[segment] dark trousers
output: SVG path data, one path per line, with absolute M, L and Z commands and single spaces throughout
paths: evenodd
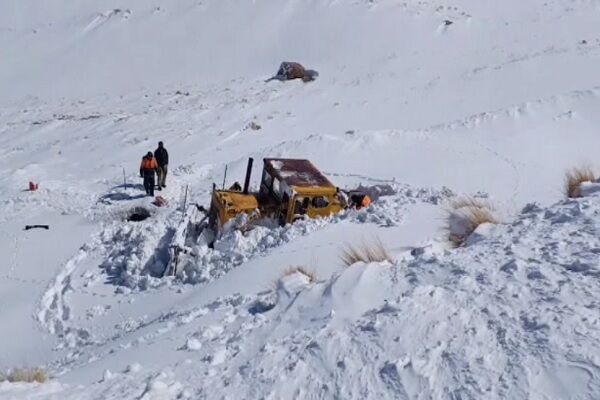
M 144 178 L 143 182 L 146 193 L 147 194 L 151 196 L 154 196 L 154 189 L 155 183 L 154 174 L 150 175 L 151 174 L 144 174 Z

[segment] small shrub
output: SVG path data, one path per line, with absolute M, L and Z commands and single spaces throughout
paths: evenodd
M 280 288 L 282 279 L 295 273 L 300 273 L 307 277 L 310 284 L 318 282 L 318 277 L 316 273 L 313 268 L 310 269 L 306 267 L 300 266 L 295 267 L 290 267 L 283 272 L 279 278 L 277 278 L 270 282 L 267 289 L 269 291 L 275 292 Z
M 595 182 L 596 178 L 594 172 L 588 167 L 584 167 L 580 168 L 574 168 L 568 171 L 565 175 L 565 180 L 564 187 L 565 193 L 568 198 L 577 198 L 582 197 L 581 184 L 585 182 Z
M 0 374 L 0 381 L 4 380 L 12 383 L 17 382 L 25 382 L 30 383 L 34 382 L 41 383 L 47 382 L 48 378 L 47 374 L 43 371 L 39 369 L 22 369 L 18 368 L 12 370 L 7 374 Z
M 494 207 L 488 202 L 482 199 L 476 198 L 469 196 L 457 196 L 457 197 L 450 199 L 447 208 L 448 210 L 453 211 L 458 210 L 464 208 L 485 208 L 493 211 Z
M 392 263 L 392 259 L 387 250 L 379 238 L 377 238 L 371 243 L 364 242 L 359 246 L 348 244 L 342 251 L 340 258 L 343 264 L 348 267 L 359 262 L 367 263 L 380 262 L 387 262 Z
M 498 220 L 494 214 L 494 209 L 489 203 L 470 197 L 461 197 L 451 201 L 447 210 L 448 214 L 447 219 L 447 227 L 448 239 L 453 246 L 458 247 L 463 246 L 468 237 L 481 225 L 485 223 L 498 224 Z
M 300 273 L 304 275 L 309 278 L 309 283 L 314 283 L 318 281 L 318 278 L 314 270 L 308 270 L 307 268 L 300 266 L 296 267 L 292 267 L 283 272 L 282 278 L 283 277 L 289 276 L 295 273 Z

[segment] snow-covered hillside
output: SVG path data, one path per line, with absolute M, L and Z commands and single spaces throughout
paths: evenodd
M 417 1 L 407 0 L 176 0 L 53 1 L 7 0 L 0 7 L 0 254 L 0 372 L 17 367 L 44 369 L 52 378 L 45 385 L 0 383 L 0 398 L 187 399 L 480 398 L 600 398 L 598 240 L 600 197 L 593 193 L 581 200 L 563 201 L 563 178 L 566 168 L 583 165 L 600 168 L 596 159 L 600 142 L 600 2 L 593 0 Z M 210 249 L 200 244 L 178 278 L 159 278 L 168 260 L 168 246 L 182 218 L 180 204 L 189 186 L 188 202 L 207 205 L 213 181 L 221 184 L 226 165 L 229 184 L 243 179 L 247 157 L 307 157 L 340 187 L 387 184 L 395 191 L 367 209 L 274 229 L 259 227 L 247 233 L 231 232 Z M 444 204 L 456 193 L 482 197 L 495 206 L 504 224 L 483 230 L 463 248 L 452 250 L 444 240 Z M 143 194 L 137 172 L 141 157 L 163 139 L 171 157 L 166 208 L 155 208 Z M 345 243 L 359 243 L 380 237 L 393 262 L 343 267 L 339 257 Z M 299 61 L 320 73 L 316 82 L 264 82 L 284 60 Z M 153 216 L 141 223 L 125 221 L 134 206 L 150 207 Z M 316 283 L 301 274 L 282 275 L 296 265 L 315 271 Z M 50 230 L 22 230 L 26 224 L 50 224 Z M 255 163 L 252 184 L 256 188 L 262 162 Z M 27 192 L 28 181 L 39 182 L 39 191 Z

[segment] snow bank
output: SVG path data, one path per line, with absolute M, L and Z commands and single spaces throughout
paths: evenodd
M 417 255 L 394 266 L 356 265 L 335 276 L 329 281 L 306 287 L 294 296 L 279 296 L 276 304 L 256 315 L 266 319 L 257 330 L 244 333 L 244 348 L 268 333 L 268 341 L 260 351 L 241 354 L 229 365 L 244 365 L 243 369 L 230 373 L 221 368 L 226 375 L 210 382 L 215 394 L 231 393 L 229 386 L 254 398 L 269 394 L 278 398 L 447 398 L 594 398 L 600 395 L 600 360 L 597 306 L 594 299 L 600 295 L 600 266 L 597 261 L 597 250 L 600 246 L 600 196 L 578 201 L 564 201 L 548 209 L 530 206 L 511 224 L 501 225 L 467 248 L 431 256 Z
M 24 398 L 33 400 L 38 399 L 58 398 L 58 396 L 62 395 L 67 387 L 57 382 L 48 382 L 43 384 L 37 383 L 20 383 L 0 382 L 0 397 L 7 399 L 15 399 Z
M 401 224 L 406 206 L 418 202 L 437 204 L 453 193 L 446 189 L 439 190 L 431 189 L 425 189 L 415 190 L 405 185 L 393 184 L 393 195 L 379 198 L 371 207 L 361 210 L 348 210 L 332 217 L 301 221 L 281 227 L 266 227 L 258 225 L 247 231 L 230 230 L 214 243 L 214 249 L 209 249 L 200 237 L 200 244 L 193 247 L 194 257 L 186 260 L 181 268 L 180 278 L 187 283 L 206 283 L 222 276 L 233 268 L 251 259 L 264 254 L 284 244 L 292 241 L 298 237 L 307 235 L 331 223 L 374 224 L 387 227 L 392 227 Z

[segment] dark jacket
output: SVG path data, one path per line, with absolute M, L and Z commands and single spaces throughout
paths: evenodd
M 159 166 L 161 167 L 165 165 L 168 165 L 169 161 L 168 157 L 169 158 L 167 150 L 163 147 L 160 147 L 155 150 L 154 155 L 155 158 Z

